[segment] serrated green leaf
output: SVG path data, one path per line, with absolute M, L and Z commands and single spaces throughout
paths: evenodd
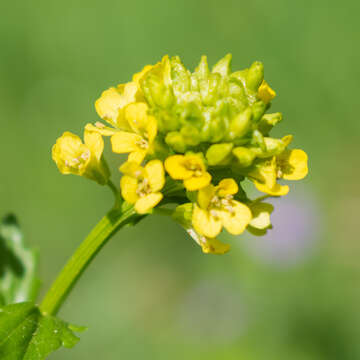
M 45 315 L 41 314 L 39 308 L 31 302 L 20 303 L 8 305 L 0 308 L 0 359 L 5 360 L 43 360 L 51 353 L 62 347 L 71 348 L 76 345 L 79 339 L 72 331 L 82 331 L 86 329 L 71 325 L 53 316 Z
M 14 215 L 7 215 L 2 221 L 0 225 L 0 305 L 4 305 L 14 303 L 26 301 L 34 301 L 36 297 L 40 283 L 37 277 L 37 254 L 34 250 L 27 248 L 24 242 L 23 235 L 16 219 Z

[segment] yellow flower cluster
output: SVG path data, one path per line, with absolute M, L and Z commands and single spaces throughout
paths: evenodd
M 230 67 L 231 55 L 226 55 L 210 71 L 204 56 L 194 73 L 189 72 L 177 57 L 171 59 L 166 55 L 158 64 L 145 66 L 141 72 L 134 75 L 132 81 L 105 90 L 95 104 L 96 112 L 108 125 L 99 122 L 85 125 L 84 143 L 76 135 L 66 132 L 59 138 L 53 148 L 53 158 L 61 173 L 84 176 L 104 185 L 109 183 L 110 172 L 103 156 L 104 143 L 103 137 L 110 137 L 112 151 L 117 154 L 128 154 L 127 161 L 119 167 L 123 175 L 120 182 L 120 192 L 124 201 L 133 205 L 136 212 L 140 214 L 151 213 L 155 207 L 164 205 L 176 221 L 182 225 L 206 253 L 222 254 L 229 250 L 229 246 L 216 239 L 224 227 L 231 234 L 238 235 L 247 230 L 257 235 L 263 235 L 271 227 L 270 216 L 273 206 L 263 201 L 267 196 L 282 196 L 288 194 L 289 186 L 278 184 L 277 179 L 296 180 L 304 178 L 308 172 L 306 152 L 298 149 L 288 149 L 293 136 L 286 136 L 281 139 L 271 138 L 268 133 L 282 118 L 280 113 L 266 114 L 267 110 L 276 94 L 263 78 L 263 66 L 257 61 L 248 69 L 231 73 Z M 254 200 L 248 198 L 241 185 L 244 179 L 250 179 L 257 189 L 267 195 Z

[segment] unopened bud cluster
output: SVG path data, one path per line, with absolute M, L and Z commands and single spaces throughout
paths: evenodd
M 129 153 L 127 161 L 119 168 L 123 174 L 120 185 L 122 198 L 134 206 L 137 213 L 144 214 L 164 205 L 173 210 L 173 216 L 201 246 L 205 253 L 225 253 L 230 247 L 215 238 L 223 228 L 236 236 L 246 229 L 257 235 L 263 235 L 271 227 L 270 216 L 273 206 L 263 201 L 268 196 L 280 196 L 288 194 L 289 186 L 278 184 L 277 179 L 298 180 L 307 175 L 307 154 L 300 149 L 288 149 L 293 137 L 288 135 L 278 139 L 270 136 L 271 129 L 283 119 L 281 113 L 267 113 L 275 93 L 264 79 L 263 63 L 255 62 L 247 69 L 231 72 L 231 54 L 222 59 L 210 70 L 204 55 L 193 73 L 186 69 L 179 58 L 165 56 L 158 64 L 145 66 L 141 72 L 134 75 L 132 81 L 112 87 L 102 93 L 95 105 L 97 113 L 109 126 L 99 122 L 85 125 L 85 143 L 76 136 L 66 131 L 53 148 L 53 158 L 63 174 L 71 173 L 84 176 L 103 184 L 108 182 L 110 173 L 102 154 L 104 145 L 102 137 L 110 137 L 113 152 L 120 154 Z M 240 184 L 246 179 L 252 181 L 258 190 L 268 195 L 251 201 Z

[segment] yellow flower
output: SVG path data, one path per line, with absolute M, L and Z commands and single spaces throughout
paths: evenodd
M 308 159 L 307 155 L 303 150 L 297 149 L 290 150 L 286 149 L 280 154 L 264 161 L 256 165 L 256 169 L 249 174 L 258 190 L 273 196 L 279 196 L 286 195 L 289 191 L 289 187 L 286 185 L 281 185 L 276 182 L 277 179 L 294 180 L 302 180 L 308 173 L 307 159 Z
M 124 131 L 105 126 L 101 123 L 97 122 L 94 127 L 91 123 L 86 125 L 86 129 L 96 132 L 104 136 L 111 136 L 112 150 L 116 153 L 130 153 L 128 160 L 141 163 L 147 154 L 152 151 L 152 145 L 157 134 L 157 124 L 156 119 L 152 116 L 147 114 L 148 110 L 148 106 L 144 103 L 134 103 L 126 106 L 124 110 L 124 123 L 126 123 L 128 127 L 128 131 Z
M 190 191 L 194 191 L 205 187 L 210 184 L 211 179 L 211 175 L 207 171 L 203 159 L 199 155 L 193 154 L 189 154 L 185 155 L 174 155 L 167 158 L 165 162 L 165 167 L 167 171 L 172 178 L 176 180 L 183 180 L 185 188 Z
M 85 130 L 84 139 L 84 144 L 78 136 L 66 131 L 57 141 L 52 150 L 52 157 L 56 164 L 59 170 L 63 174 L 73 174 L 86 177 L 97 182 L 102 185 L 106 184 L 110 175 L 109 170 L 102 156 L 104 147 L 104 143 L 100 134 L 91 131 Z
M 112 149 L 114 153 L 130 153 L 128 160 L 140 163 L 142 162 L 148 152 L 149 152 L 157 134 L 157 124 L 156 119 L 152 116 L 147 114 L 148 108 L 145 103 L 135 103 L 127 106 L 125 110 L 125 117 L 133 132 L 118 131 L 111 137 Z
M 192 217 L 192 221 L 194 228 L 199 234 L 209 238 L 215 238 L 221 231 L 223 226 L 232 234 L 236 235 L 240 234 L 244 231 L 251 220 L 252 216 L 250 209 L 245 205 L 240 202 L 233 199 L 234 194 L 238 193 L 238 186 L 233 179 L 228 178 L 221 180 L 217 187 L 211 184 L 198 192 L 198 204 L 195 204 Z
M 163 196 L 160 191 L 163 187 L 165 182 L 165 178 L 163 165 L 160 160 L 151 160 L 143 168 L 137 163 L 133 161 L 127 162 L 120 167 L 120 170 L 125 174 L 121 179 L 120 185 L 123 198 L 130 204 L 135 204 L 135 209 L 140 215 L 148 212 L 162 200 Z
M 112 125 L 116 128 L 123 130 L 131 130 L 124 116 L 124 110 L 126 106 L 130 104 L 141 100 L 141 94 L 138 86 L 135 82 L 131 82 L 124 85 L 123 84 L 116 86 L 118 88 L 112 87 L 104 91 L 99 99 L 95 103 L 95 107 L 98 114 L 102 119 L 106 121 Z
M 268 104 L 276 95 L 276 93 L 269 85 L 264 79 L 258 90 L 258 97 L 266 104 Z
M 153 68 L 153 65 L 146 65 L 141 72 L 137 73 L 133 76 L 133 81 L 125 84 L 120 84 L 116 87 L 111 87 L 103 92 L 100 98 L 95 103 L 95 108 L 99 116 L 117 129 L 129 131 L 131 129 L 125 117 L 125 109 L 127 105 L 138 102 L 145 102 L 145 98 L 140 86 L 140 81 L 147 72 Z

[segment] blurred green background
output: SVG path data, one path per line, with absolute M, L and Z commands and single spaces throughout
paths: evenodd
M 0 215 L 12 211 L 18 215 L 28 240 L 41 251 L 41 273 L 45 290 L 59 270 L 90 229 L 112 204 L 112 195 L 109 190 L 78 177 L 61 176 L 52 162 L 50 152 L 52 144 L 66 130 L 81 134 L 84 124 L 98 120 L 93 104 L 103 90 L 118 83 L 125 82 L 145 65 L 155 63 L 165 54 L 180 55 L 186 65 L 193 69 L 202 54 L 207 54 L 211 64 L 228 52 L 233 53 L 233 70 L 248 67 L 254 59 L 264 61 L 266 78 L 278 95 L 271 109 L 284 112 L 284 120 L 275 131 L 276 135 L 295 134 L 294 146 L 303 148 L 310 157 L 310 174 L 304 181 L 292 184 L 290 195 L 276 202 L 273 231 L 266 238 L 256 238 L 247 234 L 237 238 L 224 236 L 232 245 L 232 252 L 223 256 L 204 255 L 196 244 L 175 224 L 164 218 L 148 218 L 135 227 L 123 230 L 108 244 L 85 274 L 61 312 L 63 319 L 90 327 L 76 348 L 55 353 L 50 359 L 142 359 L 351 360 L 360 359 L 360 248 L 358 231 L 360 194 L 359 185 L 360 123 L 356 108 L 360 79 L 359 67 L 360 58 L 358 18 L 360 2 L 355 0 L 287 1 L 192 0 L 172 1 L 52 1 L 39 0 L 2 3 L 0 17 L 0 158 Z M 114 168 L 119 164 L 119 158 L 111 157 Z

